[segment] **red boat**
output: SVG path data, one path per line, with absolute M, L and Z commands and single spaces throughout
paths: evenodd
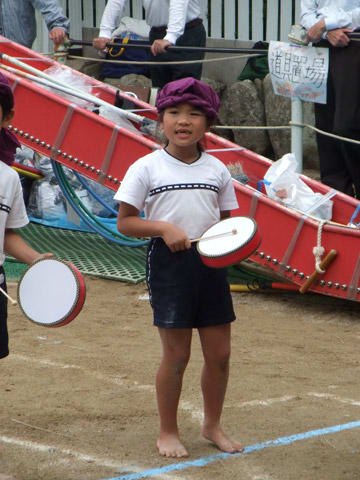
M 231 214 L 249 216 L 256 220 L 262 240 L 259 249 L 248 259 L 305 290 L 355 301 L 360 301 L 360 230 L 356 225 L 348 226 L 360 202 L 339 192 L 333 197 L 333 219 L 324 223 L 319 219 L 283 205 L 257 190 L 258 183 L 272 164 L 270 160 L 209 132 L 206 137 L 204 148 L 218 158 L 231 169 L 239 165 L 250 180 L 247 185 L 233 179 L 240 208 Z M 141 125 L 132 122 L 138 131 L 121 127 L 19 75 L 2 70 L 12 83 L 16 104 L 16 112 L 12 125 L 12 130 L 23 144 L 116 191 L 127 169 L 135 160 L 161 146 L 149 135 L 144 135 L 140 130 Z M 57 62 L 0 36 L 2 65 L 14 66 L 7 56 L 17 59 L 42 72 Z M 73 70 L 76 75 L 84 76 L 93 86 L 92 94 L 104 101 L 114 104 L 117 89 Z M 155 108 L 139 100 L 120 92 L 123 98 L 133 101 L 137 109 L 144 109 L 143 116 L 151 121 L 157 121 Z M 330 188 L 301 174 L 301 179 L 314 191 L 324 195 L 329 192 Z M 325 249 L 321 266 L 326 272 L 321 274 L 316 272 L 313 248 L 320 244 Z

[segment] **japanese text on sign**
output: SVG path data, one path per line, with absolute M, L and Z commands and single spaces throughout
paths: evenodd
M 268 60 L 270 73 L 274 90 L 277 95 L 299 98 L 304 101 L 309 101 L 319 103 L 326 103 L 327 93 L 327 81 L 329 62 L 328 48 L 320 48 L 291 45 L 287 43 L 272 41 L 270 42 Z

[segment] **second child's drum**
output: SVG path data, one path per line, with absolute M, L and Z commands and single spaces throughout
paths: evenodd
M 50 327 L 59 327 L 67 324 L 73 320 L 81 310 L 85 300 L 86 292 L 85 284 L 81 274 L 75 266 L 60 260 L 50 258 L 40 260 L 29 266 L 20 279 L 18 286 L 18 303 L 25 316 L 30 320 L 38 325 Z

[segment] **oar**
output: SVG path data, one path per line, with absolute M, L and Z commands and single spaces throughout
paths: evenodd
M 93 95 L 87 93 L 55 78 L 17 59 L 6 54 L 0 52 L 0 58 L 27 71 L 34 73 L 37 77 L 41 77 L 51 83 L 51 86 L 55 88 L 55 85 L 67 90 L 67 93 L 72 94 L 97 105 L 102 105 L 113 110 L 115 110 L 130 120 L 141 124 L 143 132 L 148 134 L 154 137 L 154 132 L 157 125 L 156 121 L 119 108 Z
M 0 68 L 1 68 L 14 74 L 35 82 L 41 85 L 58 90 L 62 92 L 75 97 L 83 100 L 88 101 L 98 106 L 104 105 L 108 108 L 121 113 L 125 112 L 124 115 L 133 113 L 121 109 L 95 96 L 89 95 L 84 92 L 80 90 L 75 89 L 67 88 L 57 83 L 54 83 L 48 80 L 30 74 L 23 71 L 6 65 L 0 64 Z M 143 119 L 146 117 L 141 117 L 139 118 Z M 151 120 L 152 123 L 156 121 Z M 140 117 L 137 114 L 136 117 Z
M 266 55 L 268 54 L 268 50 L 262 49 L 240 48 L 233 48 L 211 47 L 180 46 L 168 46 L 166 50 L 173 51 L 197 51 L 219 53 L 232 53 L 237 54 L 246 53 Z M 106 47 L 110 48 L 116 46 L 123 48 L 133 48 L 150 49 L 152 45 L 148 44 L 136 44 L 128 43 L 124 44 L 119 41 L 107 42 Z M 69 39 L 68 44 L 69 42 L 70 46 L 75 45 L 91 46 L 94 44 L 90 41 Z

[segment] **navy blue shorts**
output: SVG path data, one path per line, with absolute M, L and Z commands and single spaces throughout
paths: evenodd
M 4 295 L 0 293 L 0 358 L 4 358 L 9 354 L 8 343 L 7 317 L 7 299 Z M 5 275 L 3 267 L 0 267 L 0 287 L 5 291 L 7 291 L 6 286 Z
M 232 322 L 235 318 L 226 269 L 211 268 L 204 265 L 197 250 L 196 245 L 192 245 L 191 249 L 172 253 L 161 238 L 156 238 L 149 244 L 147 263 L 147 281 L 151 305 L 153 309 L 155 326 L 166 328 L 199 328 L 213 326 Z

